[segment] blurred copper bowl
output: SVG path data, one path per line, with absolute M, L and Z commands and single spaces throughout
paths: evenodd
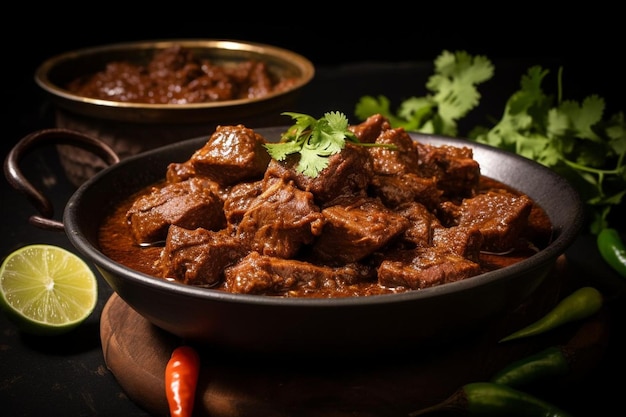
M 108 144 L 123 159 L 129 156 L 187 138 L 208 134 L 219 124 L 244 124 L 251 127 L 274 126 L 284 121 L 281 112 L 292 111 L 300 90 L 313 79 L 315 72 L 313 64 L 306 58 L 294 52 L 274 46 L 249 42 L 226 40 L 196 40 L 175 39 L 121 43 L 70 51 L 53 57 L 40 64 L 35 73 L 35 81 L 49 96 L 55 107 L 55 122 L 58 127 L 76 130 L 96 137 Z M 169 48 L 175 45 L 179 45 L 190 50 L 199 59 L 209 59 L 217 65 L 230 65 L 247 60 L 259 60 L 266 63 L 270 72 L 276 76 L 293 78 L 294 82 L 288 89 L 272 93 L 260 98 L 181 104 L 152 104 L 101 100 L 74 94 L 67 89 L 67 84 L 78 77 L 98 72 L 108 63 L 116 61 L 126 61 L 138 64 L 146 64 L 157 51 Z M 59 145 L 60 158 L 70 180 L 78 186 L 107 165 L 86 151 L 66 145 Z

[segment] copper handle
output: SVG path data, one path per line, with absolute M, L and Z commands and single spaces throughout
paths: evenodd
M 49 230 L 64 231 L 63 223 L 52 219 L 54 211 L 50 201 L 45 195 L 34 187 L 23 174 L 19 167 L 20 160 L 27 154 L 39 146 L 54 144 L 66 144 L 80 147 L 93 153 L 104 160 L 109 166 L 118 163 L 120 159 L 110 146 L 96 138 L 73 130 L 60 128 L 52 128 L 36 131 L 22 138 L 10 151 L 4 161 L 4 172 L 5 176 L 12 187 L 25 195 L 41 215 L 32 215 L 28 220 L 34 226 Z

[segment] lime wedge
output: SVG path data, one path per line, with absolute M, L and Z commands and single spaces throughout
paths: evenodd
M 97 279 L 88 265 L 77 255 L 55 245 L 36 244 L 23 247 L 9 254 L 4 260 L 0 268 L 0 305 L 7 314 L 24 332 L 41 335 L 52 335 L 66 333 L 78 326 L 90 316 L 97 303 Z

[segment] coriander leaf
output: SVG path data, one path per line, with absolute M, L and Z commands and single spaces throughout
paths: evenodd
M 467 114 L 470 110 L 479 104 L 480 95 L 475 86 L 491 78 L 494 70 L 490 61 L 482 56 L 473 57 L 463 51 L 452 54 L 445 50 L 435 61 L 436 73 L 430 77 L 426 85 L 428 89 L 435 93 L 433 99 L 438 105 L 439 114 L 444 122 L 444 134 L 456 134 L 456 121 Z
M 552 106 L 552 99 L 544 94 L 541 86 L 544 79 L 550 72 L 543 69 L 539 66 L 533 66 L 528 69 L 527 73 L 521 77 L 520 86 L 520 90 L 512 95 L 508 102 L 513 113 L 518 113 L 525 112 L 534 107 L 541 113 L 541 110 L 546 110 Z
M 435 116 L 437 109 L 437 104 L 432 98 L 426 97 L 411 97 L 411 98 L 404 100 L 401 104 L 398 111 L 398 116 L 409 121 L 398 125 L 409 131 L 417 131 L 421 126 L 423 132 L 424 125 Z M 392 119 L 389 119 L 391 124 L 394 125 Z
M 376 114 L 380 114 L 388 119 L 391 125 L 395 127 L 404 127 L 409 131 L 407 120 L 408 118 L 405 119 L 403 115 L 396 117 L 390 109 L 390 102 L 388 98 L 381 95 L 376 98 L 368 95 L 367 95 L 360 98 L 359 102 L 355 105 L 355 115 L 361 120 L 365 120 L 372 115 Z
M 276 144 L 268 144 L 264 146 L 268 151 L 271 157 L 279 161 L 286 160 L 287 156 L 291 154 L 298 153 L 302 147 L 302 144 L 294 141 L 295 142 L 287 142 Z
M 623 157 L 626 153 L 626 122 L 624 118 L 624 112 L 614 114 L 606 123 L 602 123 L 602 127 L 606 133 L 609 145 L 615 155 L 621 155 Z M 626 168 L 623 173 L 626 174 Z M 625 176 L 624 180 L 626 180 Z
M 324 118 L 320 119 L 312 135 L 318 136 L 315 147 L 319 155 L 331 155 L 340 152 L 343 148 L 345 144 L 345 140 L 354 138 L 353 134 L 348 128 L 348 120 L 344 114 L 337 112 L 326 113 Z
M 428 80 L 425 87 L 433 93 L 422 97 L 411 97 L 400 103 L 397 113 L 392 112 L 389 101 L 385 96 L 380 96 L 376 99 L 370 96 L 362 96 L 355 108 L 355 114 L 362 120 L 366 120 L 370 116 L 377 113 L 387 117 L 392 127 L 402 127 L 408 131 L 456 136 L 458 130 L 457 121 L 478 105 L 480 98 L 476 85 L 488 80 L 493 76 L 494 69 L 489 59 L 482 56 L 472 56 L 464 51 L 453 53 L 445 51 L 433 61 L 435 72 Z
M 524 135 L 515 135 L 516 147 L 516 153 L 530 159 L 534 159 L 539 162 L 540 161 L 545 164 L 554 164 L 559 160 L 558 155 L 554 150 L 550 149 L 551 145 L 549 138 L 540 134 L 528 134 Z
M 563 111 L 563 107 L 558 108 L 552 108 L 548 110 L 546 121 L 546 132 L 548 136 L 553 137 L 564 137 L 568 135 L 571 129 L 571 125 L 570 118 L 567 113 Z M 562 149 L 564 153 L 568 152 L 573 144 Z
M 593 132 L 592 127 L 601 121 L 605 105 L 604 100 L 595 95 L 586 98 L 581 105 L 574 101 L 564 101 L 559 107 L 562 111 L 568 115 L 572 124 L 572 128 L 575 132 L 577 137 L 583 139 L 587 139 L 595 141 L 602 141 L 595 132 Z
M 478 84 L 488 80 L 493 76 L 494 69 L 489 59 L 483 56 L 473 56 L 464 51 L 459 51 L 453 54 L 445 49 L 441 55 L 436 58 L 434 62 L 436 73 L 451 79 L 464 79 L 473 84 Z M 436 89 L 431 90 L 436 91 Z
M 507 101 L 501 120 L 497 121 L 491 129 L 476 127 L 470 133 L 470 139 L 508 150 L 543 164 L 569 180 L 586 204 L 591 213 L 590 232 L 595 233 L 608 225 L 607 219 L 612 208 L 620 204 L 626 194 L 626 126 L 622 112 L 608 119 L 603 118 L 605 104 L 603 99 L 595 95 L 585 98 L 581 103 L 566 100 L 554 105 L 553 98 L 542 91 L 542 83 L 548 71 L 534 65 L 521 77 L 520 90 L 513 93 Z M 559 71 L 559 88 L 562 71 Z
M 308 115 L 298 113 L 286 112 L 281 114 L 290 116 L 295 120 L 295 124 L 282 134 L 279 142 L 263 144 L 271 157 L 279 161 L 285 160 L 290 155 L 299 154 L 299 160 L 295 170 L 314 179 L 320 172 L 328 166 L 328 158 L 332 155 L 339 153 L 345 146 L 346 140 L 361 145 L 367 146 L 372 144 L 361 144 L 350 129 L 348 120 L 344 114 L 339 112 L 328 112 L 318 120 Z
M 298 165 L 297 170 L 307 176 L 314 178 L 322 171 L 328 166 L 328 162 L 327 157 L 323 157 L 319 154 L 313 149 L 309 149 L 303 148 L 300 152 L 300 159 Z

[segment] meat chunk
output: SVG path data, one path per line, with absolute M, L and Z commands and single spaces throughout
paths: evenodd
M 314 237 L 321 233 L 323 224 L 323 217 L 319 209 L 315 204 L 311 193 L 300 190 L 291 183 L 280 180 L 274 182 L 250 203 L 241 220 L 237 229 L 237 236 L 248 242 L 252 249 L 262 254 L 285 258 L 293 257 L 299 250 L 301 246 L 312 242 Z
M 165 185 L 161 187 L 154 187 L 151 193 L 142 196 L 136 200 L 128 210 L 126 215 L 134 240 L 138 243 L 164 240 L 170 225 L 176 225 L 190 229 L 201 227 L 208 229 L 217 230 L 225 227 L 225 219 L 223 211 L 223 201 L 214 192 L 214 185 L 211 181 L 200 178 L 191 178 L 184 181 Z
M 484 238 L 483 250 L 495 252 L 505 252 L 515 247 L 527 224 L 533 205 L 532 199 L 525 195 L 518 195 L 505 191 L 488 191 L 479 194 L 472 198 L 465 198 L 459 206 L 451 202 L 444 202 L 441 206 L 442 219 L 449 224 L 479 229 Z
M 257 181 L 255 182 L 245 182 L 234 185 L 229 191 L 224 200 L 224 212 L 229 230 L 235 233 L 237 227 L 243 218 L 244 214 L 249 208 L 252 203 L 263 191 L 263 181 Z
M 166 170 L 166 181 L 170 183 L 179 182 L 184 181 L 197 175 L 194 168 L 189 160 L 184 162 L 179 163 L 177 162 L 173 162 L 169 164 Z
M 479 228 L 472 226 L 468 227 L 462 226 L 454 226 L 452 227 L 437 227 L 433 229 L 433 236 L 432 240 L 433 246 L 444 248 L 451 251 L 456 254 L 475 262 L 479 262 L 479 258 L 482 247 L 483 249 L 484 238 Z
M 418 248 L 409 250 L 390 252 L 386 258 L 382 261 L 378 269 L 378 280 L 381 285 L 389 287 L 404 287 L 410 289 L 419 289 L 436 286 L 446 283 L 462 280 L 480 273 L 480 265 L 445 248 L 432 246 L 434 247 Z
M 384 206 L 379 200 L 371 198 L 360 198 L 325 208 L 321 211 L 326 221 L 321 235 L 315 240 L 312 249 L 314 257 L 322 262 L 332 264 L 343 264 L 358 261 L 389 243 L 409 227 L 409 221 L 401 215 Z
M 401 215 L 409 221 L 409 225 L 406 230 L 402 233 L 401 237 L 403 241 L 417 247 L 427 247 L 433 245 L 433 228 L 444 228 L 434 214 L 426 208 L 423 204 L 416 202 L 409 202 L 397 208 L 395 211 Z
M 533 242 L 534 245 L 541 248 L 547 246 L 553 238 L 553 230 L 549 218 L 541 207 L 535 203 L 534 204 L 529 217 L 527 226 L 524 230 L 524 236 L 529 242 Z
M 418 166 L 418 151 L 415 143 L 408 133 L 402 128 L 381 130 L 380 135 L 376 138 L 375 143 L 382 145 L 393 145 L 394 149 L 381 146 L 367 148 L 372 156 L 372 168 L 375 174 L 392 175 L 401 174 L 411 172 L 416 173 Z
M 419 172 L 421 176 L 428 177 L 435 177 L 439 188 L 443 191 L 445 196 L 466 197 L 473 195 L 478 187 L 480 178 L 480 167 L 477 161 L 473 157 L 473 153 L 472 148 L 443 145 L 439 146 L 435 146 L 419 142 L 416 142 L 419 156 Z
M 225 276 L 225 288 L 229 291 L 237 293 L 275 295 L 284 295 L 288 296 L 290 291 L 297 291 L 301 293 L 334 290 L 340 287 L 370 280 L 375 277 L 374 271 L 363 265 L 351 264 L 333 268 L 314 264 L 294 259 L 285 259 L 262 255 L 257 252 L 251 252 L 237 264 L 227 268 L 224 272 Z
M 314 195 L 316 203 L 321 206 L 330 201 L 343 195 L 365 195 L 372 175 L 370 156 L 366 148 L 347 143 L 340 153 L 330 156 L 328 160 L 329 164 L 317 177 L 311 178 L 296 171 L 298 157 L 290 157 L 283 161 L 271 160 L 265 175 L 265 180 L 270 182 L 277 178 L 281 178 L 286 181 L 292 181 L 302 190 L 309 191 Z
M 212 287 L 220 284 L 223 280 L 223 272 L 226 267 L 236 263 L 249 251 L 240 240 L 223 231 L 212 231 L 201 228 L 190 230 L 174 225 L 170 227 L 165 246 L 160 259 L 163 277 L 171 278 L 183 283 L 197 286 Z
M 379 197 L 384 204 L 389 207 L 397 207 L 405 203 L 418 202 L 423 204 L 431 210 L 434 210 L 439 204 L 442 198 L 442 192 L 437 186 L 437 180 L 433 177 L 422 177 L 414 173 L 405 173 L 396 175 L 383 175 L 375 174 L 372 179 L 370 190 L 372 195 Z
M 388 119 L 380 114 L 375 114 L 370 116 L 364 121 L 359 124 L 350 126 L 349 128 L 355 135 L 360 142 L 365 143 L 374 143 L 382 131 L 390 129 L 391 127 Z
M 197 175 L 206 176 L 223 185 L 231 185 L 243 181 L 256 180 L 262 178 L 271 158 L 264 145 L 267 141 L 253 130 L 242 125 L 233 126 L 218 126 L 205 145 L 192 155 L 189 162 Z

